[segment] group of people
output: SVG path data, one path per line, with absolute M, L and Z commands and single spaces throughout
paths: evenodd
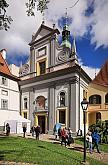
M 32 126 L 31 129 L 32 136 L 34 137 L 35 134 L 36 136 L 36 140 L 39 140 L 40 128 L 40 126 L 38 125 L 36 126 Z
M 65 148 L 68 144 L 69 147 L 71 143 L 75 143 L 74 142 L 72 135 L 72 132 L 70 128 L 67 129 L 66 127 L 64 128 L 59 127 L 57 131 L 57 129 L 55 129 L 56 128 L 58 127 L 54 127 L 54 128 L 55 139 L 56 141 L 58 135 L 61 142 L 61 145 L 65 144 Z
M 86 135 L 86 145 L 87 143 L 86 148 L 89 148 L 89 151 L 92 155 L 92 152 L 96 146 L 96 148 L 98 153 L 100 153 L 99 149 L 100 135 L 99 135 L 97 130 L 92 131 L 94 132 L 88 131 L 88 133 Z
M 62 129 L 61 130 L 60 132 L 61 136 L 60 134 L 61 138 L 61 144 L 62 146 L 64 142 L 66 148 L 67 144 L 69 147 L 71 143 L 75 143 L 74 142 L 72 135 L 72 132 L 70 128 L 67 129 L 66 127 Z

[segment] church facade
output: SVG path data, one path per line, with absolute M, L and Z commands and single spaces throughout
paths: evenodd
M 74 38 L 72 45 L 70 42 L 70 32 L 66 23 L 63 28 L 62 35 L 62 42 L 60 45 L 58 41 L 58 36 L 60 33 L 58 29 L 52 28 L 41 24 L 41 25 L 35 35 L 32 36 L 32 40 L 29 44 L 30 48 L 30 54 L 29 61 L 25 68 L 26 68 L 26 72 L 20 76 L 21 80 L 19 83 L 21 96 L 20 98 L 21 104 L 20 109 L 22 116 L 31 120 L 32 125 L 41 125 L 41 133 L 52 133 L 55 123 L 61 123 L 61 127 L 70 127 L 75 133 L 79 129 L 83 130 L 83 112 L 81 106 L 81 102 L 83 99 L 88 97 L 88 85 L 91 80 L 90 78 L 81 67 L 78 62 L 75 42 Z M 19 72 L 23 73 L 24 68 Z

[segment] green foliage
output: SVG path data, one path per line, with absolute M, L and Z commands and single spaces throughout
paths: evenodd
M 108 121 L 106 120 L 107 121 L 98 120 L 97 123 L 90 126 L 89 125 L 89 129 L 92 133 L 94 130 L 97 130 L 101 136 L 101 142 L 106 143 L 108 143 Z

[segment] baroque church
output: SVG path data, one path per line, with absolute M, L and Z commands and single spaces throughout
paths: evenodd
M 91 79 L 87 74 L 81 67 L 78 62 L 77 53 L 76 49 L 75 38 L 73 39 L 73 43 L 71 45 L 70 38 L 70 32 L 67 23 L 64 25 L 62 33 L 62 42 L 63 43 L 59 44 L 58 39 L 59 34 L 60 34 L 59 30 L 54 27 L 56 26 L 50 27 L 46 26 L 43 22 L 37 31 L 32 37 L 30 44 L 29 42 L 30 50 L 30 56 L 28 62 L 20 68 L 20 75 L 21 81 L 19 81 L 20 91 L 20 103 L 21 101 L 20 110 L 20 114 L 27 119 L 31 120 L 31 125 L 40 125 L 42 133 L 52 133 L 55 124 L 60 122 L 62 127 L 70 127 L 73 132 L 77 132 L 79 129 L 83 130 L 83 111 L 81 107 L 81 102 L 83 99 L 88 97 L 88 84 L 90 83 Z

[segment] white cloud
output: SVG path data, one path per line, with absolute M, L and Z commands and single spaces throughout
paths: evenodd
M 108 0 L 98 0 L 96 1 L 95 2 L 94 9 L 94 13 L 92 14 L 90 18 L 92 26 L 91 34 L 92 36 L 91 43 L 95 43 L 96 44 L 96 48 L 101 47 L 99 46 L 108 47 L 108 17 L 107 19 L 108 15 Z
M 45 21 L 47 18 L 47 24 L 45 25 L 51 25 L 52 27 L 52 23 L 56 23 L 56 27 L 57 27 L 57 23 L 60 18 L 65 15 L 66 8 L 67 8 L 68 16 L 72 18 L 72 24 L 70 25 L 70 29 L 72 34 L 75 33 L 77 37 L 78 36 L 83 37 L 88 31 L 88 26 L 91 25 L 92 29 L 90 33 L 91 35 L 91 43 L 96 43 L 96 47 L 98 47 L 102 45 L 107 48 L 108 44 L 108 31 L 107 33 L 108 25 L 108 18 L 107 20 L 108 12 L 108 0 L 101 0 L 94 1 L 94 10 L 93 14 L 89 16 L 90 17 L 85 16 L 85 11 L 87 10 L 88 6 L 90 6 L 93 1 L 94 0 L 80 0 L 74 8 L 69 8 L 77 1 L 75 0 L 50 0 L 50 2 L 48 5 L 48 10 L 46 10 L 45 15 Z M 25 3 L 29 0 L 17 0 L 19 1 L 14 0 L 10 1 L 11 0 L 7 0 L 8 4 L 9 2 L 9 6 L 7 9 L 7 14 L 12 16 L 13 20 L 13 21 L 8 32 L 4 31 L 0 31 L 0 39 L 1 37 L 0 44 L 0 49 L 5 48 L 7 49 L 8 53 L 14 54 L 16 50 L 18 55 L 18 53 L 20 53 L 24 54 L 29 53 L 29 48 L 28 44 L 31 40 L 32 33 L 37 31 L 37 29 L 40 25 L 42 21 L 42 17 L 41 13 L 36 11 L 35 16 L 36 17 L 28 17 L 26 12 L 27 8 L 26 9 Z
M 82 65 L 83 70 L 88 74 L 91 79 L 94 79 L 95 77 L 98 73 L 100 69 L 98 68 L 94 68 Z
M 27 3 L 27 0 L 17 0 L 19 1 L 13 0 L 11 1 L 7 0 L 8 4 L 9 2 L 9 7 L 7 9 L 7 15 L 12 17 L 13 21 L 10 26 L 10 29 L 7 31 L 1 30 L 0 33 L 0 39 L 1 37 L 0 44 L 0 49 L 4 49 L 3 48 L 7 49 L 7 52 L 13 54 L 14 56 L 16 52 L 20 54 L 20 53 L 25 54 L 29 54 L 29 48 L 28 44 L 31 40 L 32 34 L 37 31 L 37 29 L 41 23 L 42 18 L 42 14 L 41 16 L 40 12 L 36 12 L 36 16 L 34 17 L 28 17 L 26 11 L 27 10 L 25 4 L 26 1 Z

